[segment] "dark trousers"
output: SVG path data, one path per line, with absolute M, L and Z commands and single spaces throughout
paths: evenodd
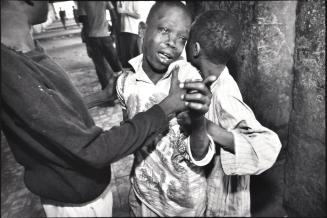
M 123 67 L 125 68 L 129 67 L 128 61 L 134 57 L 135 57 L 140 54 L 138 47 L 138 40 L 139 36 L 135 34 L 124 32 L 120 32 L 118 36 L 118 45 L 119 57 Z
M 86 41 L 87 46 L 89 55 L 92 59 L 94 63 L 99 81 L 103 89 L 108 85 L 109 79 L 113 79 L 114 73 L 112 72 L 117 72 L 122 70 L 122 68 L 115 46 L 114 48 L 114 43 L 110 36 L 106 37 L 88 37 Z M 108 64 L 110 65 L 106 64 L 106 60 Z

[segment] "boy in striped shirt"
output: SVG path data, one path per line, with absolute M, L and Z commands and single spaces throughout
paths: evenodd
M 250 211 L 250 175 L 256 175 L 261 173 L 268 169 L 274 164 L 281 149 L 281 143 L 277 134 L 260 124 L 256 119 L 251 109 L 244 103 L 239 89 L 237 84 L 229 73 L 226 64 L 229 59 L 236 51 L 240 41 L 241 35 L 240 28 L 236 20 L 229 13 L 219 10 L 211 10 L 203 13 L 196 19 L 192 25 L 189 38 L 186 47 L 187 60 L 194 66 L 199 69 L 203 79 L 213 74 L 219 78 L 211 85 L 212 98 L 210 107 L 206 115 L 208 132 L 213 138 L 216 144 L 216 154 L 212 161 L 213 168 L 209 172 L 207 180 L 207 206 L 205 216 L 251 216 Z M 178 122 L 184 127 L 188 125 L 187 114 L 183 113 L 178 116 Z

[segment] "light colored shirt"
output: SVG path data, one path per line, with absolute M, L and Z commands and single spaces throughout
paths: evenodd
M 121 32 L 133 33 L 134 34 L 138 35 L 138 28 L 139 22 L 142 20 L 139 18 L 135 18 L 126 14 L 121 14 Z M 136 13 L 140 15 L 140 6 L 138 1 L 119 1 L 121 2 L 117 2 L 117 4 L 121 4 L 121 8 L 124 10 L 128 10 L 127 11 Z
M 105 37 L 110 35 L 109 33 L 108 26 L 108 22 L 106 19 L 106 9 L 109 8 L 109 2 L 107 1 L 86 1 L 84 2 L 80 2 L 81 7 L 83 8 L 87 15 L 87 21 L 89 29 L 88 36 L 91 37 Z
M 153 144 L 144 146 L 135 153 L 134 165 L 131 180 L 133 189 L 138 198 L 153 211 L 161 216 L 200 216 L 204 215 L 206 194 L 206 180 L 202 166 L 207 164 L 211 161 L 214 154 L 214 143 L 209 135 L 210 142 L 209 151 L 205 158 L 198 162 L 194 161 L 190 151 L 189 137 L 180 132 L 180 128 L 175 117 L 169 122 L 169 129 L 166 135 L 164 135 Z M 144 111 L 163 100 L 167 96 L 169 92 L 171 80 L 171 71 L 177 64 L 180 68 L 178 75 L 179 81 L 184 81 L 187 79 L 202 79 L 196 69 L 184 60 L 178 60 L 171 64 L 163 77 L 155 84 L 149 78 L 142 68 L 142 60 L 143 56 L 142 54 L 128 61 L 136 72 L 125 72 L 118 78 L 117 85 L 117 94 L 122 106 L 127 112 L 129 118 L 140 112 Z
M 224 70 L 218 78 L 211 86 L 212 96 L 212 101 L 206 116 L 207 118 L 233 134 L 234 138 L 235 154 L 233 154 L 220 148 L 220 155 L 215 155 L 214 160 L 214 166 L 208 178 L 207 201 L 207 205 L 206 216 L 250 216 L 250 175 L 256 175 L 261 173 L 270 168 L 275 162 L 281 148 L 281 143 L 277 134 L 262 125 L 257 121 L 253 112 L 243 101 L 240 91 L 237 84 L 229 73 L 226 66 Z

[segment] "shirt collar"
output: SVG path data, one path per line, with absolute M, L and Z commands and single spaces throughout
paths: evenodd
M 143 54 L 141 54 L 137 56 L 128 61 L 129 63 L 133 68 L 135 72 L 136 78 L 138 80 L 145 81 L 143 82 L 148 82 L 152 83 L 152 82 L 144 71 L 142 67 L 143 59 Z M 180 60 L 183 60 L 183 57 L 179 57 L 177 60 L 170 64 L 167 71 L 161 80 L 169 77 L 172 71 L 172 70 L 176 64 L 175 63 Z
M 212 90 L 217 84 L 221 82 L 224 78 L 225 77 L 229 75 L 229 71 L 226 65 L 224 69 L 225 70 L 223 70 L 215 82 L 212 83 L 210 89 Z

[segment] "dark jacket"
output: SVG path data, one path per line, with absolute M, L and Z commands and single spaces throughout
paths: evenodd
M 146 112 L 139 114 L 119 127 L 114 127 L 108 131 L 104 131 L 95 125 L 79 93 L 74 87 L 66 73 L 49 57 L 39 48 L 26 54 L 18 53 L 1 44 L 1 119 L 2 129 L 7 139 L 9 145 L 17 161 L 25 167 L 25 184 L 32 192 L 43 198 L 66 203 L 84 203 L 94 199 L 100 195 L 110 182 L 110 163 L 132 153 L 143 144 L 149 144 L 158 133 L 164 131 L 168 126 L 167 118 L 159 106 L 154 106 Z

